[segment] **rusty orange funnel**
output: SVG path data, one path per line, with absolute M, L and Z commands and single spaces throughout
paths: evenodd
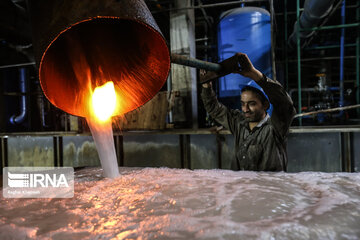
M 114 115 L 122 114 L 137 108 L 147 102 L 161 89 L 167 78 L 170 67 L 170 56 L 167 44 L 145 3 L 141 0 L 84 0 L 80 1 L 66 0 L 34 0 L 30 2 L 33 31 L 33 42 L 36 60 L 39 67 L 39 76 L 42 88 L 49 101 L 57 107 L 71 114 L 84 117 L 89 116 L 89 98 L 94 88 L 103 84 L 108 81 L 113 81 L 118 99 L 118 107 Z

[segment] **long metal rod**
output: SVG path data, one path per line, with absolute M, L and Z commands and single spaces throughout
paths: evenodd
M 342 46 L 340 45 L 327 45 L 329 46 L 325 46 L 309 47 L 303 49 L 305 50 L 320 50 L 327 49 L 338 48 Z M 353 44 L 344 44 L 344 47 L 355 47 L 356 45 L 356 43 L 351 43 Z
M 22 67 L 34 65 L 37 63 L 34 62 L 31 62 L 27 63 L 22 63 L 18 64 L 4 65 L 0 66 L 0 69 L 4 69 L 18 67 Z
M 241 0 L 239 1 L 234 1 L 222 3 L 207 4 L 199 6 L 200 5 L 190 7 L 178 8 L 173 8 L 162 10 L 157 11 L 153 11 L 150 13 L 154 14 L 162 12 L 172 11 L 176 11 L 192 9 L 208 8 L 213 7 L 218 7 L 222 6 L 235 5 L 245 3 L 264 2 L 268 2 L 268 0 Z
M 340 107 L 344 106 L 344 57 L 345 33 L 345 28 L 341 28 L 340 47 L 340 73 L 339 71 L 340 79 L 339 85 L 340 89 L 340 99 L 339 103 Z M 344 0 L 342 1 L 341 16 L 341 21 L 342 25 L 345 25 L 345 7 L 346 1 Z M 340 114 L 344 113 L 341 110 Z
M 269 0 L 270 8 L 271 28 L 271 49 L 272 67 L 272 79 L 277 80 L 276 69 L 275 52 L 275 48 L 274 43 L 275 45 L 275 41 L 274 24 L 274 18 L 275 20 L 274 11 L 273 0 Z
M 288 92 L 289 88 L 288 71 L 288 45 L 287 47 L 288 38 L 287 33 L 288 35 L 287 28 L 287 0 L 284 0 L 284 36 L 285 58 L 285 75 L 286 89 Z
M 360 104 L 356 104 L 356 105 L 347 106 L 343 107 L 339 107 L 335 108 L 321 110 L 309 112 L 297 114 L 293 117 L 296 118 L 311 115 L 313 115 L 321 113 L 325 113 L 337 111 L 350 110 L 348 109 L 360 108 Z
M 221 71 L 222 68 L 220 64 L 208 62 L 185 56 L 180 55 L 176 54 L 171 54 L 171 62 L 176 64 L 183 65 L 191 67 L 198 68 L 210 71 L 218 72 Z
M 356 49 L 356 103 L 359 104 L 360 104 L 360 25 L 357 29 Z M 360 20 L 360 2 L 358 1 L 356 13 L 356 18 L 358 23 Z M 357 110 L 358 116 L 360 115 L 360 109 Z
M 297 0 L 297 6 L 296 10 L 297 14 L 297 18 L 296 25 L 297 23 L 296 30 L 297 48 L 297 56 L 298 78 L 298 113 L 301 114 L 302 107 L 301 88 L 301 61 L 300 40 L 300 0 Z M 302 120 L 300 117 L 299 121 L 299 125 L 302 126 Z
M 347 9 L 352 8 L 357 8 L 357 5 L 355 4 L 353 5 L 347 5 L 346 7 Z M 291 15 L 295 15 L 296 13 L 296 11 L 291 11 L 287 12 L 286 14 Z M 274 15 L 279 16 L 280 16 L 284 15 L 285 13 L 277 13 Z M 302 10 L 301 8 L 300 11 Z
M 301 62 L 313 61 L 324 60 L 336 60 L 340 59 L 340 56 L 337 57 L 333 56 L 331 57 L 323 57 L 309 58 L 305 58 L 301 59 Z M 344 56 L 344 59 L 354 59 L 357 57 L 355 56 Z M 290 59 L 289 62 L 296 62 L 299 60 L 297 59 Z M 279 62 L 281 62 L 280 60 Z
M 299 30 L 301 31 L 311 31 L 322 30 L 326 30 L 340 28 L 356 27 L 360 26 L 360 23 L 352 23 L 350 24 L 344 24 L 328 26 L 319 27 L 307 28 L 303 28 Z

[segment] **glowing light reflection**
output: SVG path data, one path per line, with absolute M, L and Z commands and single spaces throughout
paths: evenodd
M 104 122 L 108 120 L 113 114 L 116 108 L 116 94 L 113 82 L 109 81 L 103 85 L 95 88 L 95 89 L 92 96 L 92 107 L 94 114 L 96 117 L 100 122 Z

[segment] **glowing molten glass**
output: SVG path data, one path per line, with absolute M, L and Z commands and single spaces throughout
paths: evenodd
M 113 82 L 109 81 L 103 85 L 95 88 L 95 89 L 92 95 L 92 106 L 93 112 L 96 117 L 100 122 L 104 122 L 108 120 L 113 114 L 116 108 L 116 94 Z

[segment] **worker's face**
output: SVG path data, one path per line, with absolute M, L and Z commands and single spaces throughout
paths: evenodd
M 258 98 L 256 94 L 251 91 L 244 91 L 241 95 L 241 102 L 242 110 L 246 119 L 250 122 L 259 122 L 266 116 L 266 112 L 267 106 L 264 106 L 259 98 Z

